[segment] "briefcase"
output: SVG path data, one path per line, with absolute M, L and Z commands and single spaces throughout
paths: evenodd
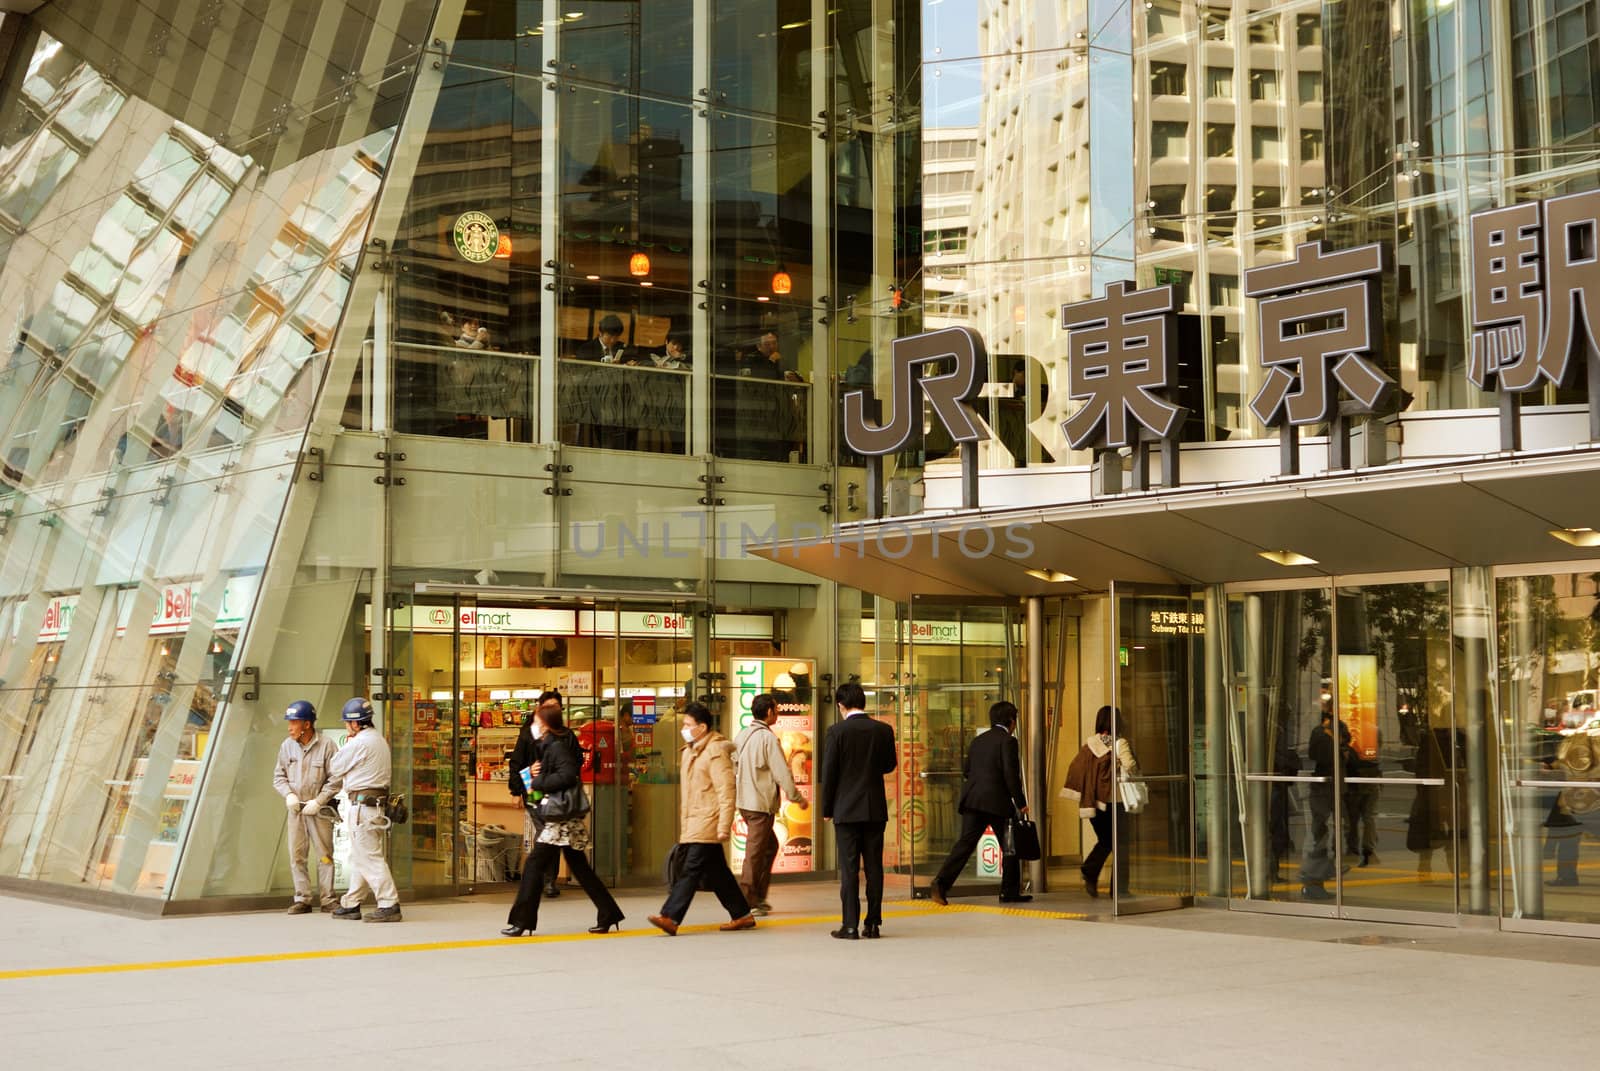
M 1023 861 L 1032 861 L 1041 859 L 1041 847 L 1036 824 L 1026 817 L 1018 816 L 1007 823 L 1002 847 L 1005 855 L 1014 856 Z

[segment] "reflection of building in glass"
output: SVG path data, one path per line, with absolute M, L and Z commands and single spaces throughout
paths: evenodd
M 927 330 L 971 324 L 968 265 L 977 143 L 977 128 L 963 127 L 925 128 L 922 139 L 922 230 L 924 325 Z

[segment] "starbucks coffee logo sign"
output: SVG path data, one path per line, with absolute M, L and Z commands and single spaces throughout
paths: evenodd
M 453 227 L 453 239 L 456 250 L 466 260 L 473 263 L 484 263 L 493 258 L 499 243 L 499 233 L 497 225 L 491 217 L 481 211 L 470 211 L 458 216 Z

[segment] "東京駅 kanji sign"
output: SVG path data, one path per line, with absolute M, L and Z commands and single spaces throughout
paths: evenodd
M 1266 378 L 1249 406 L 1264 425 L 1280 429 L 1280 467 L 1284 475 L 1298 474 L 1298 428 L 1327 424 L 1330 470 L 1351 468 L 1349 416 L 1376 413 L 1394 393 L 1395 381 L 1371 360 L 1382 352 L 1381 275 L 1385 265 L 1383 247 L 1376 244 L 1329 253 L 1321 241 L 1299 244 L 1291 261 L 1252 268 L 1245 272 L 1245 295 L 1257 298 L 1257 347 Z
M 1600 438 L 1600 348 L 1595 317 L 1600 317 L 1600 191 L 1590 191 L 1480 211 L 1471 217 L 1472 267 L 1472 338 L 1467 377 L 1477 388 L 1500 391 L 1502 450 L 1520 449 L 1520 397 L 1545 385 L 1572 386 L 1577 377 L 1579 350 L 1589 372 L 1590 439 Z
M 1174 292 L 1171 285 L 1129 292 L 1126 281 L 1109 281 L 1101 298 L 1062 306 L 1061 325 L 1069 337 L 1068 397 L 1084 403 L 1061 427 L 1071 448 L 1095 450 L 1096 487 L 1102 494 L 1120 491 L 1121 461 L 1115 450 L 1134 447 L 1134 485 L 1136 490 L 1148 490 L 1148 456 L 1151 443 L 1161 445 L 1165 486 L 1178 483 L 1177 436 L 1188 410 L 1169 401 L 1166 393 L 1176 387 L 1177 329 Z

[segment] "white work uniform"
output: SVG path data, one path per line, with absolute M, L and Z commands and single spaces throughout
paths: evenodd
M 354 804 L 354 798 L 369 790 L 387 792 L 391 777 L 391 758 L 388 744 L 376 730 L 368 728 L 349 738 L 333 758 L 331 769 L 332 775 L 341 778 L 348 803 L 345 822 L 350 841 L 351 886 L 340 902 L 346 908 L 360 907 L 370 889 L 381 909 L 398 905 L 398 893 L 385 856 L 385 825 L 381 806 Z
M 287 736 L 280 747 L 274 778 L 274 787 L 285 799 L 292 794 L 303 802 L 317 801 L 319 807 L 328 803 L 340 790 L 340 781 L 330 776 L 330 766 L 338 748 L 325 736 L 317 732 L 305 746 Z M 314 903 L 308 869 L 308 850 L 314 849 L 317 857 L 317 873 L 321 904 L 326 906 L 334 903 L 333 819 L 319 815 L 306 817 L 298 806 L 288 813 L 287 836 L 296 901 Z

